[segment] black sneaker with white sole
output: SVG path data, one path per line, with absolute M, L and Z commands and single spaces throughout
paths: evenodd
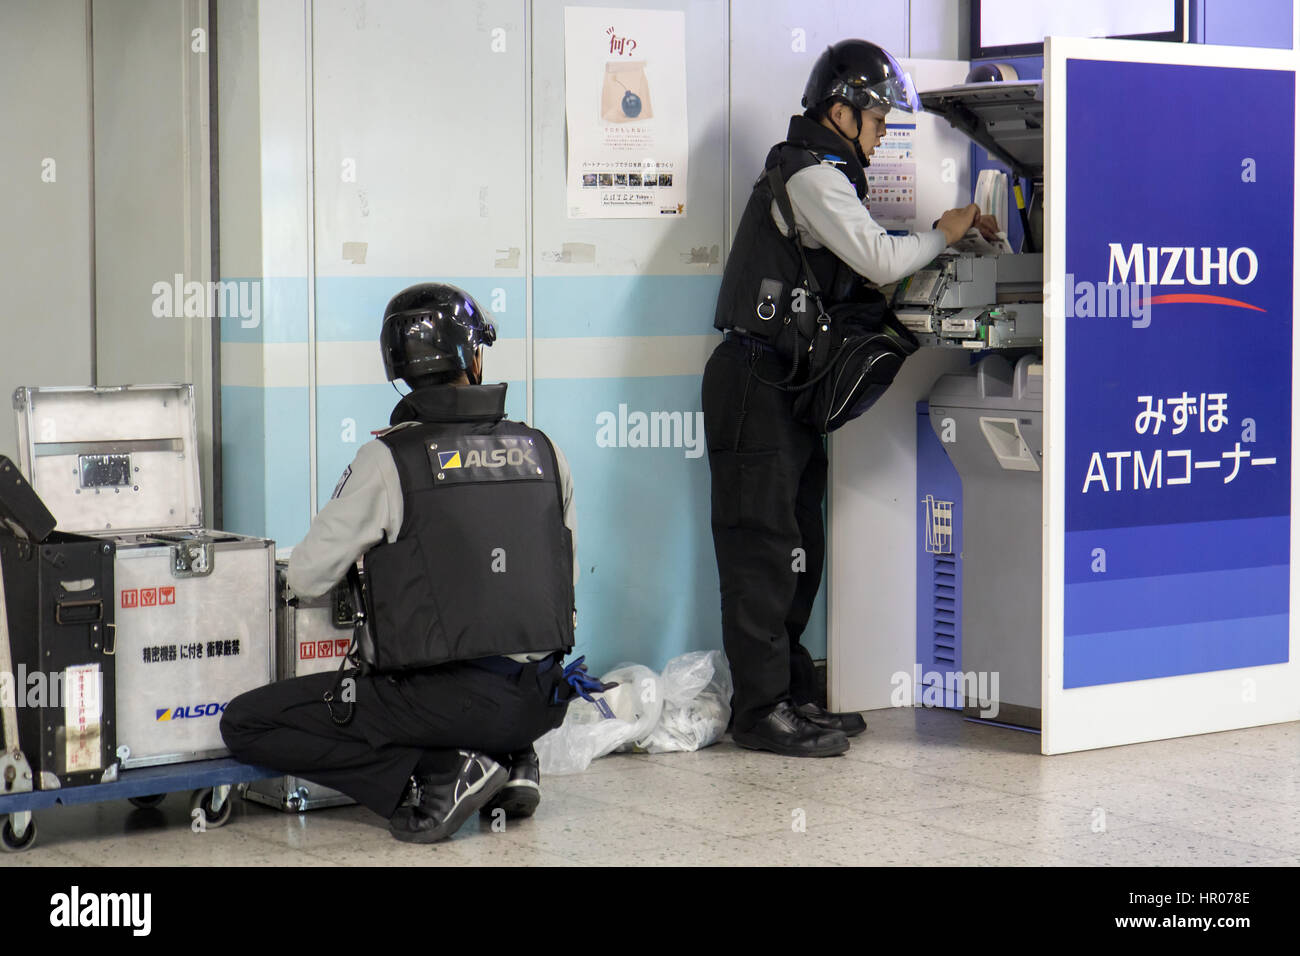
M 509 758 L 509 777 L 507 782 L 490 802 L 483 807 L 480 813 L 489 815 L 498 809 L 504 810 L 506 817 L 510 819 L 531 817 L 540 803 L 540 762 L 534 747 L 530 746 L 523 750 L 512 753 Z
M 507 782 L 509 776 L 505 768 L 484 753 L 460 750 L 461 764 L 454 777 L 430 776 L 413 778 L 405 800 L 390 819 L 389 830 L 395 838 L 404 842 L 433 843 L 450 837 L 478 810 L 491 801 Z

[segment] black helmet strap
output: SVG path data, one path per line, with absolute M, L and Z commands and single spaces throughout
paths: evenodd
M 863 110 L 855 105 L 843 99 L 838 99 L 831 102 L 827 107 L 824 114 L 839 135 L 852 144 L 858 159 L 864 168 L 868 165 L 868 159 L 859 141 L 863 128 L 862 122 L 863 118 Z M 857 129 L 857 134 L 851 137 L 841 129 L 837 122 L 831 116 L 831 109 L 836 102 L 842 103 L 850 108 L 853 112 Z

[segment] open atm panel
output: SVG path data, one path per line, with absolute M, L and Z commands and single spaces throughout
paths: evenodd
M 998 252 L 976 236 L 953 245 L 922 270 L 900 283 L 893 293 L 893 307 L 900 320 L 926 345 L 973 350 L 1039 348 L 1043 345 L 1043 258 L 1041 252 Z M 966 84 L 921 94 L 925 109 L 941 116 L 1010 168 L 1014 176 L 1034 182 L 1034 197 L 1040 196 L 1043 176 L 1043 104 L 1041 80 L 1023 82 Z M 1041 242 L 1041 227 L 1033 226 L 1042 211 L 1030 206 L 1030 247 L 1036 232 Z

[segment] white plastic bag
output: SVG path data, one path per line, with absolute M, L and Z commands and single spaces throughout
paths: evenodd
M 699 750 L 716 742 L 723 736 L 730 719 L 730 703 L 733 687 L 728 664 L 722 652 L 715 650 L 691 652 L 673 659 L 667 664 L 662 676 L 664 700 L 663 711 L 658 724 L 648 736 L 640 740 L 638 748 L 650 753 Z
M 591 694 L 594 704 L 578 696 L 569 704 L 563 724 L 536 741 L 534 745 L 539 757 L 541 771 L 545 774 L 569 774 L 584 771 L 594 759 L 634 742 L 650 733 L 659 721 L 664 701 L 660 678 L 651 669 L 642 665 L 626 664 L 618 667 L 602 676 L 603 683 L 617 682 L 618 686 L 606 691 Z
M 620 745 L 620 750 L 630 750 L 651 733 L 659 723 L 665 700 L 663 682 L 659 675 L 645 665 L 625 663 L 602 675 L 601 681 L 605 683 L 616 682 L 619 686 L 608 692 L 607 699 L 617 718 L 633 722 L 633 727 L 629 738 Z

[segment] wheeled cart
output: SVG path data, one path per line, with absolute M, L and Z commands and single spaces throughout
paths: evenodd
M 89 804 L 126 799 L 138 807 L 156 807 L 169 792 L 190 791 L 190 816 L 195 828 L 217 828 L 228 822 L 233 810 L 232 787 L 277 776 L 273 771 L 244 764 L 229 758 L 222 758 L 122 771 L 114 782 L 49 790 L 34 790 L 0 797 L 0 847 L 9 852 L 29 850 L 35 843 L 38 829 L 33 812 L 59 805 Z

